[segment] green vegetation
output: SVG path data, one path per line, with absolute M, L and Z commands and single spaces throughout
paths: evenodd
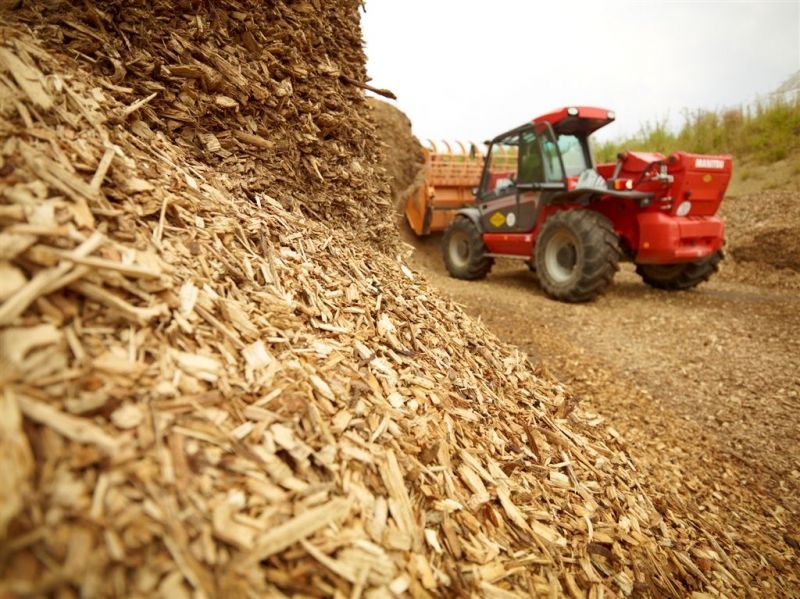
M 720 112 L 702 110 L 684 113 L 684 123 L 679 132 L 674 133 L 667 127 L 666 119 L 643 125 L 639 133 L 631 138 L 606 142 L 595 146 L 595 155 L 598 162 L 614 162 L 619 152 L 627 150 L 643 150 L 656 151 L 668 154 L 677 150 L 707 154 L 731 154 L 740 160 L 746 160 L 758 164 L 767 164 L 785 159 L 800 151 L 800 96 L 792 100 L 777 100 L 761 103 L 752 108 L 727 110 Z

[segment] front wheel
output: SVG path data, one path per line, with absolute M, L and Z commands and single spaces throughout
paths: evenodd
M 492 268 L 494 261 L 487 253 L 480 229 L 468 218 L 459 214 L 445 231 L 442 248 L 445 265 L 451 276 L 461 279 L 472 280 L 484 278 Z
M 645 283 L 655 288 L 667 290 L 688 290 L 708 280 L 718 269 L 724 254 L 719 251 L 706 258 L 697 261 L 684 263 L 658 265 L 648 264 L 640 264 L 636 265 L 636 271 L 642 278 Z
M 536 241 L 535 254 L 535 266 L 541 286 L 547 294 L 556 299 L 568 302 L 584 302 L 594 299 L 610 285 L 617 270 L 620 255 L 619 242 L 611 221 L 601 214 L 590 210 L 574 209 L 557 212 L 546 220 Z

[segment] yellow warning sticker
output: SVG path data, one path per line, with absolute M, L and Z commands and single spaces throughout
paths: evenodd
M 504 224 L 506 219 L 504 213 L 497 211 L 490 217 L 489 221 L 494 227 L 499 228 Z
M 709 174 L 705 174 L 702 179 L 703 181 L 703 182 L 707 183 L 711 182 L 712 178 L 713 177 Z

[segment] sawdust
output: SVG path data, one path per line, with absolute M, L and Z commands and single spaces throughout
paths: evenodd
M 534 374 L 522 353 L 504 345 L 408 268 L 388 227 L 374 226 L 390 200 L 374 163 L 378 151 L 366 115 L 357 2 L 178 3 L 33 4 L 2 15 L 0 261 L 4 270 L 0 322 L 3 501 L 0 516 L 0 595 L 21 596 L 484 596 L 685 596 L 692 591 L 741 594 L 749 580 L 701 522 L 677 508 L 666 514 L 652 503 L 619 436 L 607 420 L 577 407 L 561 384 Z

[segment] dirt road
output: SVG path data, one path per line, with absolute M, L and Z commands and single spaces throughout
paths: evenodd
M 628 264 L 623 266 L 609 292 L 591 304 L 571 305 L 548 300 L 525 265 L 518 262 L 499 262 L 485 281 L 463 282 L 448 277 L 439 254 L 440 236 L 421 241 L 413 240 L 417 248 L 411 260 L 429 281 L 481 318 L 500 338 L 526 351 L 533 366 L 567 383 L 584 407 L 606 417 L 625 440 L 638 465 L 646 471 L 651 494 L 663 501 L 663 513 L 668 516 L 669 506 L 678 502 L 700 521 L 711 522 L 725 532 L 729 548 L 739 557 L 730 565 L 756 589 L 789 596 L 800 569 L 800 360 L 800 296 L 793 280 L 781 279 L 781 287 L 748 284 L 757 277 L 752 270 L 729 264 L 716 279 L 691 292 L 667 293 L 646 287 Z M 780 573 L 781 583 L 774 579 L 775 569 Z

